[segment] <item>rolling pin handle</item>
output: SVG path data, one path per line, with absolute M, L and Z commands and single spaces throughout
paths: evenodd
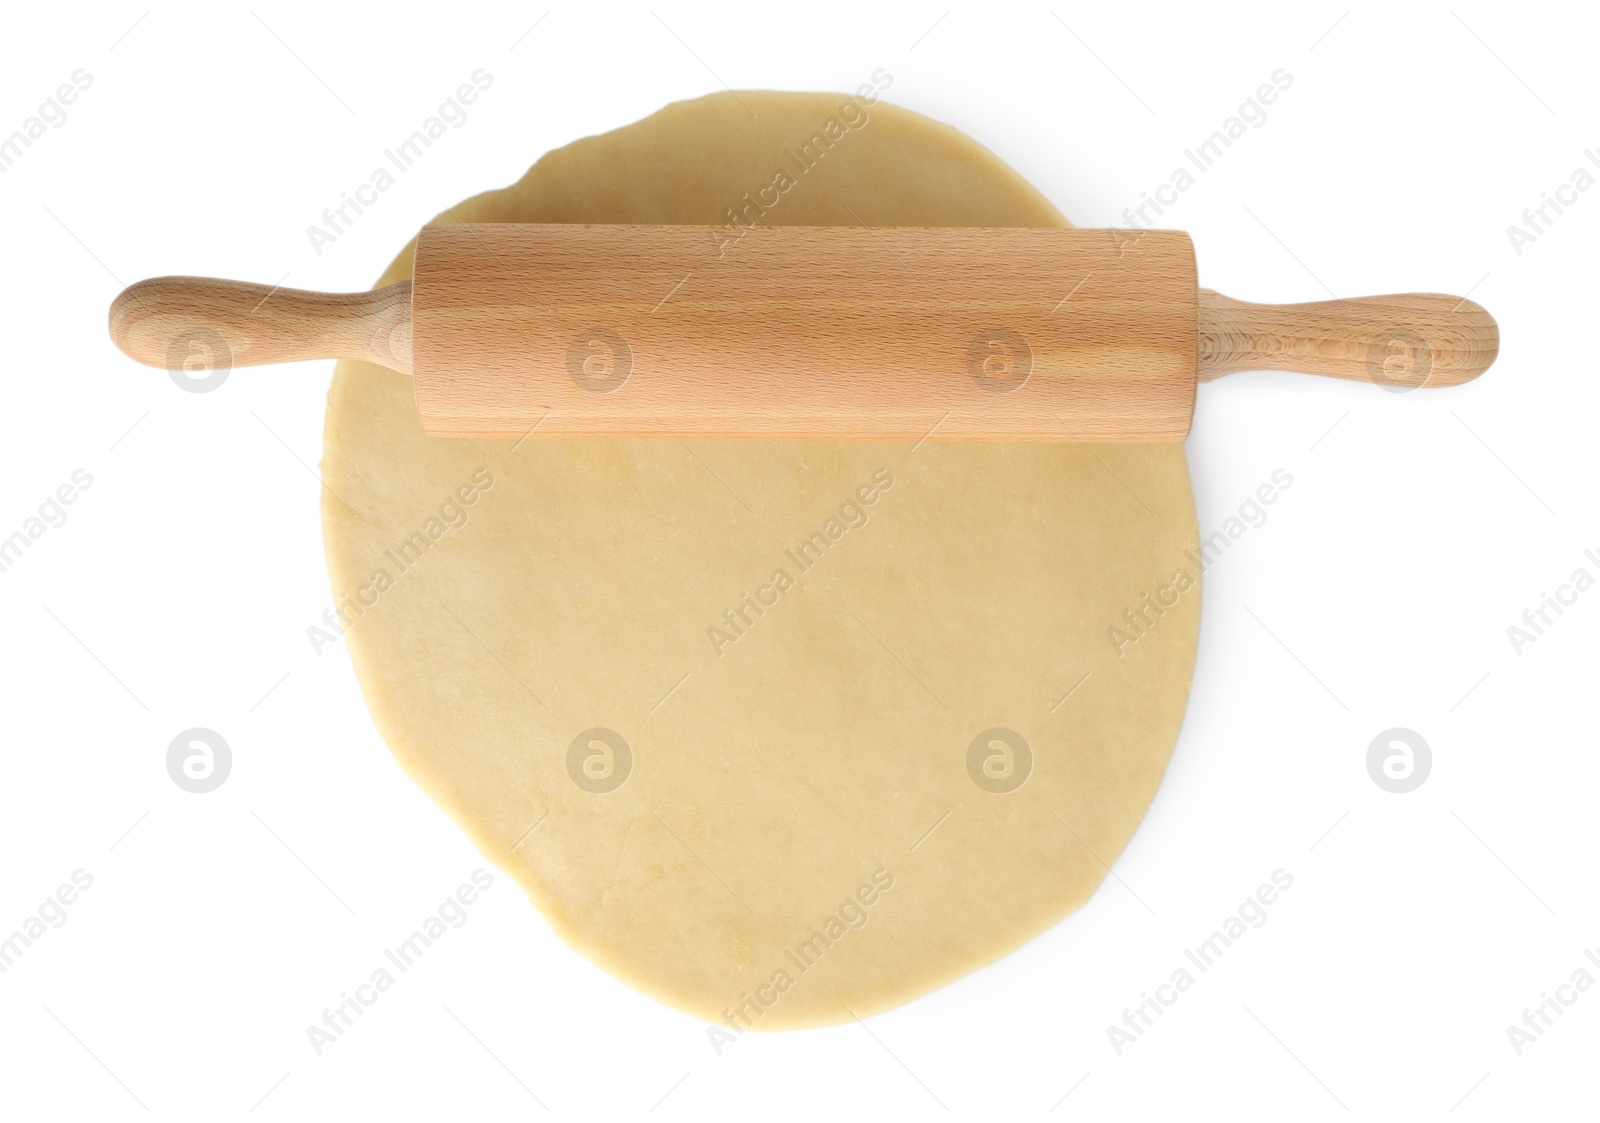
M 1199 341 L 1198 380 L 1208 381 L 1233 372 L 1252 370 L 1283 370 L 1371 382 L 1401 393 L 1416 388 L 1453 386 L 1478 377 L 1493 363 L 1499 347 L 1497 322 L 1481 306 L 1465 298 L 1429 293 L 1379 296 L 1289 305 L 1263 305 L 1238 301 L 1203 288 L 1199 292 Z
M 108 318 L 111 338 L 126 355 L 146 365 L 194 375 L 242 366 L 337 358 L 373 362 L 410 375 L 412 369 L 411 282 L 406 281 L 372 292 L 349 294 L 318 293 L 236 281 L 193 277 L 164 277 L 139 282 L 125 289 L 112 304 Z

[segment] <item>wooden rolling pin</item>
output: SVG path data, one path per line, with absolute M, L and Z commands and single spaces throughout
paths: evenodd
M 660 436 L 922 440 L 1182 440 L 1190 429 L 1197 383 L 1241 370 L 1290 370 L 1379 383 L 1397 390 L 1458 384 L 1482 374 L 1498 353 L 1498 326 L 1479 304 L 1449 295 L 1413 294 L 1277 306 L 1242 303 L 1198 287 L 1192 242 L 1183 232 L 1012 228 L 757 227 L 731 243 L 698 226 L 485 224 L 427 226 L 416 243 L 414 279 L 366 294 L 322 294 L 214 279 L 171 277 L 143 281 L 122 292 L 110 309 L 110 336 L 127 355 L 147 365 L 195 370 L 340 357 L 377 363 L 412 375 L 422 431 L 439 437 Z

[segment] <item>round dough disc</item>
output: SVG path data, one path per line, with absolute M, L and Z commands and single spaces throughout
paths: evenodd
M 1182 445 L 982 444 L 628 440 L 448 440 L 420 436 L 409 381 L 374 365 L 337 364 L 325 423 L 325 539 L 336 603 L 348 618 L 347 643 L 375 724 L 405 770 L 525 892 L 566 942 L 635 988 L 710 1022 L 769 1030 L 841 1022 L 901 1004 L 1006 954 L 1086 902 L 1133 833 L 1165 772 L 1187 699 L 1200 619 L 1195 514 Z M 548 153 L 515 185 L 468 199 L 435 221 L 698 224 L 738 254 L 730 207 L 761 223 L 1042 227 L 1066 221 L 1019 176 L 962 134 L 911 112 L 834 95 L 745 92 L 674 104 L 637 124 Z M 409 246 L 377 283 L 410 276 Z M 797 153 L 826 147 L 806 171 Z

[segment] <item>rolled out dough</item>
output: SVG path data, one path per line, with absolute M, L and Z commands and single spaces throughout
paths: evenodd
M 1199 623 L 1198 568 L 1186 554 L 1197 527 L 1182 446 L 826 443 L 652 440 L 451 441 L 420 436 L 408 381 L 376 366 L 339 362 L 330 393 L 325 434 L 323 519 L 331 577 L 355 667 L 376 725 L 402 766 L 495 864 L 512 875 L 565 941 L 626 983 L 696 1017 L 738 1029 L 794 1028 L 844 1021 L 902 1004 L 1008 953 L 1087 901 L 1134 832 L 1164 774 L 1187 699 Z M 640 123 L 548 153 L 515 185 L 468 199 L 435 221 L 695 223 L 739 253 L 730 207 L 763 224 L 1064 225 L 1043 196 L 969 138 L 912 112 L 841 96 L 744 92 L 672 105 Z M 377 284 L 410 276 L 409 246 Z

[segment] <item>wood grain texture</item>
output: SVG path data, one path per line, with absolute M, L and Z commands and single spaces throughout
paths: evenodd
M 1432 293 L 1379 296 L 1288 305 L 1266 305 L 1241 302 L 1203 288 L 1199 294 L 1199 379 L 1204 382 L 1232 372 L 1251 370 L 1285 370 L 1372 382 L 1396 389 L 1455 386 L 1483 374 L 1498 354 L 1499 334 L 1495 321 L 1481 306 L 1464 298 Z
M 220 279 L 174 276 L 144 280 L 124 290 L 110 307 L 109 326 L 112 340 L 125 354 L 146 365 L 195 371 L 320 359 L 350 358 L 374 362 L 405 373 L 411 372 L 411 283 L 406 281 L 372 293 L 328 294 Z
M 413 305 L 417 402 L 423 430 L 431 435 L 652 436 L 978 440 L 1181 440 L 1189 429 L 1195 385 L 1196 278 L 1192 244 L 1182 232 L 1148 232 L 1132 241 L 1120 232 L 1063 229 L 753 228 L 724 251 L 706 227 L 603 225 L 441 225 L 423 229 L 416 250 Z

